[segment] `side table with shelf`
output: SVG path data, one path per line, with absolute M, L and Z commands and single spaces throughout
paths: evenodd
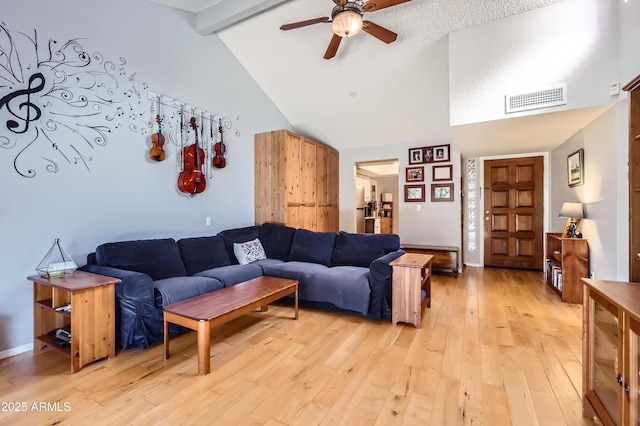
M 46 346 L 65 354 L 71 358 L 71 373 L 77 372 L 86 364 L 102 358 L 115 356 L 115 284 L 120 283 L 119 279 L 76 270 L 71 274 L 53 278 L 48 278 L 37 275 L 27 277 L 34 285 L 34 350 L 41 350 Z M 55 335 L 49 335 L 50 331 L 70 325 L 71 335 L 70 346 L 60 347 L 53 342 Z M 59 309 L 70 304 L 70 310 Z
M 546 233 L 546 250 L 545 255 L 546 263 L 545 267 L 546 283 L 559 294 L 563 302 L 579 304 L 582 304 L 583 288 L 580 278 L 589 278 L 589 249 L 587 239 L 567 238 L 562 238 L 562 233 Z
M 417 328 L 421 328 L 422 313 L 424 308 L 431 306 L 431 275 L 433 255 L 429 255 L 414 253 L 407 253 L 390 262 L 392 269 L 392 321 L 394 325 L 400 322 L 412 323 Z

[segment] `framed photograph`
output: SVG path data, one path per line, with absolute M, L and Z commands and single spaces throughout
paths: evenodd
M 434 165 L 432 168 L 432 181 L 448 181 L 452 180 L 452 165 Z
M 568 183 L 569 187 L 572 187 L 584 184 L 584 149 L 579 149 L 573 153 L 568 156 L 567 161 Z
M 425 202 L 425 184 L 419 184 L 417 185 L 405 185 L 405 202 Z
M 409 149 L 409 164 L 422 164 L 423 162 L 423 148 L 411 148 L 413 149 Z
M 450 202 L 454 201 L 454 183 L 447 183 L 445 184 L 431 184 L 431 202 Z
M 443 145 L 431 147 L 432 148 L 433 158 L 432 162 L 450 162 L 450 146 L 448 143 L 447 145 Z
M 407 167 L 406 170 L 406 181 L 409 182 L 423 182 L 424 180 L 424 169 L 423 165 L 418 167 Z

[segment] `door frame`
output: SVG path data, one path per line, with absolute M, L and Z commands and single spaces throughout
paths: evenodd
M 477 181 L 479 185 L 479 193 L 478 202 L 476 206 L 476 216 L 478 221 L 477 228 L 477 245 L 478 249 L 480 266 L 484 267 L 484 209 L 484 166 L 485 160 L 493 160 L 515 158 L 531 157 L 542 156 L 544 172 L 543 175 L 543 188 L 544 192 L 543 197 L 543 233 L 549 232 L 550 219 L 549 214 L 550 199 L 551 192 L 550 187 L 551 183 L 550 178 L 550 152 L 534 152 L 528 153 L 506 155 L 486 156 L 478 157 L 478 170 Z M 543 234 L 543 254 L 545 248 L 546 240 Z M 466 163 L 464 169 L 466 172 Z

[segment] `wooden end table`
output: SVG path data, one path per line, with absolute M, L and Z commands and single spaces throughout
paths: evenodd
M 400 322 L 412 323 L 417 328 L 421 328 L 421 323 L 423 308 L 431 306 L 431 267 L 433 255 L 420 254 L 416 253 L 407 253 L 389 263 L 393 267 L 392 282 L 392 321 L 394 325 Z
M 52 278 L 48 278 L 37 275 L 27 277 L 34 285 L 34 350 L 40 350 L 47 346 L 56 350 L 71 358 L 71 374 L 79 371 L 84 365 L 102 358 L 115 356 L 115 284 L 122 281 L 119 279 L 77 270 L 73 274 Z M 70 325 L 71 337 L 70 346 L 61 347 L 52 342 L 56 336 L 47 334 L 56 328 L 60 328 Z M 62 310 L 61 308 L 68 305 L 71 310 Z
M 298 320 L 298 281 L 273 277 L 263 276 L 193 298 L 164 307 L 164 360 L 170 358 L 168 324 L 173 323 L 197 331 L 198 351 L 198 375 L 205 375 L 210 373 L 210 332 L 212 328 L 237 318 L 259 308 L 264 312 L 268 310 L 268 304 L 290 294 L 295 293 L 294 311 L 295 315 L 294 319 Z

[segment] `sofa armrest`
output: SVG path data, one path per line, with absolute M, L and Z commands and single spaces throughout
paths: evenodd
M 84 271 L 121 279 L 121 282 L 115 286 L 115 290 L 117 298 L 122 299 L 127 299 L 142 303 L 154 304 L 154 290 L 153 281 L 149 275 L 143 273 L 93 264 L 89 264 L 79 268 Z
M 391 302 L 392 268 L 389 263 L 404 254 L 404 250 L 400 249 L 386 254 L 374 260 L 370 266 L 370 277 L 369 277 L 371 292 L 368 316 L 374 319 L 379 320 L 383 318 L 389 318 L 391 315 Z

